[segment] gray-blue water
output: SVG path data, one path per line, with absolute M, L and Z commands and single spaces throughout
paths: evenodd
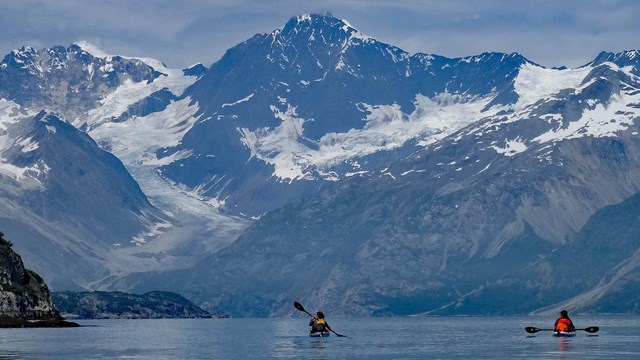
M 594 336 L 582 331 L 574 338 L 555 338 L 548 332 L 540 332 L 534 335 L 524 332 L 524 326 L 548 327 L 555 319 L 536 317 L 449 317 L 403 318 L 328 319 L 334 330 L 349 337 L 309 338 L 306 334 L 307 318 L 279 319 L 196 319 L 174 320 L 106 320 L 78 321 L 84 326 L 80 328 L 52 329 L 0 329 L 0 359 L 294 359 L 545 359 L 640 359 L 640 317 L 608 316 L 572 316 L 577 327 L 600 326 L 600 331 Z

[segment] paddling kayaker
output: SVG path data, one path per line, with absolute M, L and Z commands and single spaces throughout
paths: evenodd
M 319 332 L 326 332 L 331 331 L 331 329 L 327 322 L 324 319 L 324 314 L 320 311 L 318 311 L 315 316 L 312 317 L 309 323 L 310 328 L 311 326 L 310 332 L 311 334 Z
M 565 309 L 560 312 L 560 318 L 557 319 L 554 325 L 554 331 L 557 332 L 571 332 L 575 331 L 575 327 L 571 319 L 569 318 L 568 313 Z

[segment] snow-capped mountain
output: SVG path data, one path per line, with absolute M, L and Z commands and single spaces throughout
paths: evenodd
M 140 83 L 150 82 L 162 75 L 139 59 L 128 59 L 118 56 L 106 57 L 97 57 L 86 51 L 80 45 L 74 44 L 67 48 L 59 46 L 39 51 L 31 47 L 24 47 L 7 55 L 0 64 L 0 97 L 13 101 L 25 107 L 40 109 L 64 110 L 69 121 L 75 121 L 89 110 L 97 107 L 102 99 L 124 84 Z
M 52 251 L 19 250 L 45 278 L 66 279 L 72 276 L 53 265 L 56 246 L 72 252 L 84 271 L 73 283 L 86 289 L 176 290 L 199 303 L 235 315 L 281 315 L 290 313 L 292 300 L 344 314 L 495 313 L 545 311 L 567 303 L 578 309 L 626 309 L 632 306 L 609 303 L 637 273 L 632 221 L 616 218 L 617 227 L 630 227 L 625 239 L 593 276 L 580 276 L 564 259 L 578 256 L 595 261 L 600 240 L 585 229 L 606 227 L 611 214 L 632 212 L 640 185 L 637 118 L 640 101 L 637 52 L 602 53 L 593 61 L 577 69 L 547 69 L 517 54 L 488 53 L 456 59 L 427 54 L 411 54 L 361 33 L 345 21 L 327 14 L 294 16 L 283 28 L 257 35 L 232 48 L 210 68 L 169 69 L 157 60 L 108 55 L 86 43 L 37 51 L 28 47 L 12 52 L 0 64 L 1 166 L 6 192 L 15 194 L 7 204 L 3 231 L 13 238 L 10 229 L 49 239 Z M 73 165 L 86 158 L 110 158 L 114 154 L 125 167 L 103 168 L 102 179 L 130 178 L 126 185 L 115 186 L 107 181 L 78 185 Z M 62 155 L 51 162 L 42 142 L 29 132 L 34 123 L 44 130 L 61 127 L 78 136 L 54 148 Z M 81 211 L 68 213 L 62 226 L 37 212 L 67 214 L 64 193 L 78 190 L 99 198 L 73 197 Z M 51 194 L 26 203 L 20 201 L 24 192 Z M 57 291 L 69 285 L 61 280 L 48 283 Z M 82 148 L 83 152 L 65 158 L 66 148 Z M 86 237 L 100 221 L 101 236 Z M 13 219 L 33 218 L 40 222 L 12 224 Z M 96 143 L 79 147 L 88 134 Z M 137 207 L 124 218 L 132 197 Z M 597 292 L 600 302 L 584 300 Z M 52 183 L 65 184 L 53 191 Z
M 390 158 L 380 154 L 398 150 L 408 141 L 420 141 L 438 132 L 445 135 L 474 120 L 469 117 L 450 119 L 440 109 L 449 104 L 474 116 L 496 104 L 514 100 L 513 80 L 520 66 L 528 61 L 519 55 L 490 53 L 459 59 L 421 54 L 413 55 L 364 35 L 344 21 L 330 16 L 305 15 L 293 18 L 282 28 L 267 34 L 258 35 L 231 49 L 200 79 L 184 92 L 199 105 L 198 115 L 200 119 L 176 146 L 167 147 L 157 152 L 160 158 L 171 157 L 175 160 L 161 167 L 164 176 L 198 191 L 201 196 L 224 202 L 228 211 L 257 216 L 290 202 L 329 181 L 336 181 L 386 164 Z
M 93 139 L 53 113 L 42 111 L 34 115 L 11 101 L 0 100 L 0 112 L 2 116 L 0 142 L 0 180 L 1 188 L 0 227 L 21 238 L 19 246 L 24 252 L 24 258 L 37 269 L 45 271 L 49 280 L 58 286 L 80 288 L 109 273 L 113 258 L 109 253 L 120 245 L 121 239 L 137 239 L 144 242 L 149 227 L 168 225 L 164 215 L 150 204 L 138 185 L 115 156 L 100 149 Z
M 577 311 L 601 310 L 634 311 L 638 294 L 623 289 L 633 286 L 640 271 L 638 259 L 637 201 L 617 206 L 627 198 L 636 197 L 640 188 L 640 139 L 637 125 L 640 81 L 627 61 L 631 56 L 619 55 L 620 65 L 609 62 L 568 70 L 551 70 L 523 61 L 513 79 L 514 101 L 487 109 L 486 100 L 477 99 L 476 113 L 459 111 L 459 104 L 441 106 L 440 111 L 452 117 L 467 115 L 468 123 L 447 134 L 436 134 L 406 144 L 414 153 L 383 168 L 342 182 L 310 199 L 268 213 L 232 245 L 199 264 L 182 292 L 211 301 L 211 307 L 248 315 L 279 315 L 291 313 L 291 299 L 302 299 L 313 307 L 350 314 L 424 314 L 524 313 L 535 310 L 556 312 L 558 306 L 568 306 Z M 601 219 L 599 209 L 619 206 L 621 215 L 609 224 Z M 594 227 L 614 226 L 625 235 L 621 239 L 589 231 Z M 198 280 L 204 273 L 209 280 L 208 287 Z M 612 250 L 605 260 L 598 249 Z
M 106 55 L 86 42 L 69 46 L 40 50 L 24 48 L 8 54 L 0 65 L 0 128 L 2 133 L 0 145 L 4 209 L 2 219 L 6 233 L 30 241 L 15 244 L 26 259 L 34 262 L 33 268 L 43 273 L 53 288 L 72 289 L 102 288 L 112 283 L 117 276 L 134 272 L 185 267 L 234 238 L 245 225 L 243 220 L 218 215 L 213 207 L 161 179 L 156 173 L 154 149 L 179 141 L 182 132 L 195 122 L 188 99 L 177 100 L 184 88 L 192 84 L 205 69 L 201 64 L 184 70 L 169 70 L 156 60 Z M 146 194 L 151 194 L 155 206 L 148 201 Z M 207 234 L 211 228 L 217 228 L 217 234 Z M 153 116 L 159 112 L 164 112 L 156 121 Z M 136 182 L 128 171 L 135 171 Z M 166 255 L 168 251 L 178 255 Z

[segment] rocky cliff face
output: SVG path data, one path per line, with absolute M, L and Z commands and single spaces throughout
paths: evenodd
M 61 320 L 62 318 L 52 302 L 50 296 L 48 288 L 43 279 L 33 271 L 25 269 L 21 257 L 12 250 L 12 243 L 4 239 L 4 235 L 0 231 L 0 315 L 13 318 L 17 318 L 25 320 Z

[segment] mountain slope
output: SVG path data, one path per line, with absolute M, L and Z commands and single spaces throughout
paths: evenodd
M 298 205 L 273 212 L 266 216 L 228 248 L 202 262 L 191 272 L 183 292 L 197 298 L 213 299 L 212 308 L 249 316 L 283 315 L 290 312 L 291 299 L 304 299 L 305 303 L 337 313 L 369 315 L 515 313 L 523 313 L 564 300 L 569 296 L 588 290 L 587 283 L 572 287 L 573 292 L 559 291 L 555 283 L 571 282 L 576 274 L 584 271 L 584 264 L 564 273 L 565 266 L 553 267 L 538 265 L 540 259 L 575 241 L 578 232 L 592 207 L 604 199 L 591 199 L 597 188 L 566 185 L 580 178 L 549 173 L 536 179 L 522 176 L 506 162 L 481 179 L 471 179 L 475 183 L 451 188 L 444 181 L 433 188 L 425 176 L 413 176 L 403 182 L 351 180 L 338 191 Z M 630 173 L 612 171 L 607 177 L 610 182 L 597 185 L 616 187 L 616 177 L 632 177 Z M 589 149 L 601 139 L 588 144 L 566 144 L 572 151 Z M 519 171 L 527 171 L 523 165 L 532 161 L 523 157 Z M 203 287 L 202 277 L 209 280 Z M 597 259 L 598 252 L 589 254 Z M 637 164 L 633 176 L 637 178 Z M 579 177 L 593 175 L 589 172 Z
M 131 245 L 129 241 L 144 242 L 146 233 L 152 228 L 166 224 L 165 216 L 150 204 L 137 184 L 117 158 L 103 150 L 87 135 L 52 113 L 40 112 L 34 116 L 25 114 L 3 123 L 0 152 L 3 162 L 0 168 L 0 180 L 2 184 L 2 209 L 0 213 L 0 224 L 11 231 L 11 235 L 22 239 L 19 246 L 24 255 L 38 271 L 43 269 L 52 285 L 73 288 L 85 286 L 108 273 L 107 269 L 114 259 L 109 253 L 115 247 Z M 14 104 L 13 111 L 20 111 L 18 106 Z
M 538 313 L 556 312 L 561 307 L 570 307 L 578 310 L 605 313 L 617 313 L 636 312 L 640 303 L 640 296 L 637 285 L 640 272 L 640 247 L 636 238 L 640 232 L 638 219 L 640 206 L 640 192 L 621 203 L 606 207 L 595 214 L 576 236 L 576 240 L 569 246 L 554 254 L 537 266 L 553 266 L 556 271 L 568 272 L 573 276 L 569 279 L 561 277 L 554 286 L 572 297 L 542 309 Z

